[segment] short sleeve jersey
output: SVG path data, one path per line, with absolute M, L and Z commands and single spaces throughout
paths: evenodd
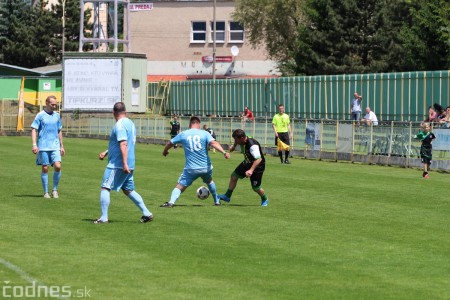
M 37 129 L 38 135 L 38 147 L 40 151 L 49 151 L 60 150 L 60 143 L 58 134 L 62 127 L 61 121 L 59 113 L 55 112 L 55 111 L 50 114 L 43 110 L 37 114 L 33 122 L 32 121 L 31 128 Z
M 176 144 L 182 144 L 184 151 L 186 160 L 184 170 L 204 170 L 206 171 L 212 169 L 212 165 L 208 153 L 208 146 L 210 142 L 214 141 L 214 139 L 208 131 L 197 129 L 190 129 L 183 131 L 171 140 L 171 143 Z
M 279 133 L 283 133 L 288 132 L 288 127 L 290 123 L 289 115 L 285 114 L 287 113 L 280 114 L 278 113 L 274 115 L 272 122 L 275 126 L 276 132 Z
M 180 123 L 177 121 L 172 121 L 170 122 L 171 128 L 170 134 L 174 134 L 173 135 L 177 134 L 180 129 Z
M 214 130 L 212 128 L 208 128 L 206 131 L 210 133 L 213 138 L 216 139 L 216 136 Z
M 128 156 L 127 161 L 128 167 L 133 170 L 135 167 L 135 154 L 136 132 L 135 125 L 130 119 L 126 118 L 122 118 L 117 121 L 112 130 L 109 141 L 108 152 L 108 168 L 121 169 L 123 168 L 122 155 L 120 148 L 120 142 L 127 141 Z
M 361 99 L 357 98 L 353 98 L 351 104 L 352 112 L 361 112 Z
M 247 137 L 247 140 L 245 144 L 241 146 L 241 153 L 243 153 L 244 157 L 243 165 L 244 164 L 253 164 L 254 161 L 260 158 L 262 159 L 262 161 L 258 166 L 258 168 L 263 168 L 264 170 L 265 164 L 265 158 L 263 154 L 263 152 L 260 145 L 258 141 L 250 137 Z
M 427 150 L 431 150 L 432 148 L 432 141 L 437 137 L 431 132 L 424 132 L 420 131 L 415 137 L 421 140 L 422 142 L 421 148 Z

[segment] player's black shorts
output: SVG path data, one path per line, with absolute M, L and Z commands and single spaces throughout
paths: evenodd
M 262 179 L 265 167 L 265 165 L 259 165 L 254 171 L 251 177 L 250 178 L 250 182 L 252 187 L 260 187 L 262 183 Z M 246 177 L 245 172 L 251 168 L 252 164 L 248 163 L 242 162 L 234 171 L 241 179 Z
M 281 141 L 287 145 L 290 145 L 290 139 L 289 134 L 288 132 L 284 132 L 282 133 L 278 133 L 278 137 Z M 278 144 L 277 137 L 275 137 L 275 146 L 279 145 Z
M 433 150 L 422 147 L 420 152 L 421 160 L 422 163 L 431 164 L 432 158 L 432 151 Z

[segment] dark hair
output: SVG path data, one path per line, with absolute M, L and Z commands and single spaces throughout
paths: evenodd
M 435 104 L 433 105 L 435 110 L 439 112 L 443 111 L 443 109 L 441 105 L 437 103 L 433 103 Z
M 234 138 L 242 138 L 246 136 L 245 132 L 241 129 L 237 129 L 233 131 L 232 136 Z
M 121 113 L 126 111 L 126 108 L 124 103 L 122 102 L 118 102 L 114 104 L 113 111 L 115 113 Z
M 201 122 L 199 118 L 195 116 L 192 116 L 190 119 L 190 124 L 192 124 L 196 123 L 200 124 Z
M 277 106 L 279 107 L 283 106 L 284 108 L 284 104 L 281 103 Z

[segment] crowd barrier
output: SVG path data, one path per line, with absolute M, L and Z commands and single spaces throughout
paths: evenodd
M 420 122 L 380 122 L 378 126 L 358 125 L 351 121 L 346 120 L 308 119 L 294 119 L 290 120 L 294 138 L 291 142 L 291 155 L 300 157 L 340 161 L 360 162 L 372 164 L 395 165 L 406 167 L 420 167 L 420 148 L 421 142 L 413 137 L 420 131 Z M 268 154 L 276 154 L 275 138 L 270 118 L 259 118 L 254 121 L 246 122 L 239 118 L 223 118 L 201 117 L 203 123 L 214 129 L 218 141 L 225 145 L 230 145 L 233 141 L 231 136 L 234 129 L 240 128 L 245 130 L 247 134 L 257 139 Z M 76 115 L 72 114 L 63 114 L 63 132 L 65 136 L 96 138 L 108 138 L 115 121 L 112 114 L 84 114 Z M 141 115 L 129 115 L 136 125 L 138 140 L 143 143 L 164 144 L 169 138 L 170 118 Z M 433 143 L 433 159 L 432 168 L 450 171 L 450 130 L 431 123 L 433 132 L 437 138 Z M 17 117 L 6 117 L 2 114 L 0 122 L 2 132 L 8 134 L 14 134 L 16 130 L 16 123 Z M 189 116 L 179 116 L 182 130 L 188 129 Z M 25 134 L 29 133 L 32 116 L 25 117 Z

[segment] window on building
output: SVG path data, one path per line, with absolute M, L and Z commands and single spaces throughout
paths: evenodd
M 216 43 L 224 43 L 225 41 L 225 22 L 223 21 L 216 21 Z M 211 21 L 210 24 L 210 41 L 213 42 L 214 40 L 214 22 Z
M 244 29 L 242 25 L 238 22 L 234 21 L 230 21 L 229 24 L 229 42 L 238 43 L 243 43 L 244 41 Z
M 193 21 L 192 24 L 191 39 L 191 43 L 205 43 L 206 41 L 206 21 Z

